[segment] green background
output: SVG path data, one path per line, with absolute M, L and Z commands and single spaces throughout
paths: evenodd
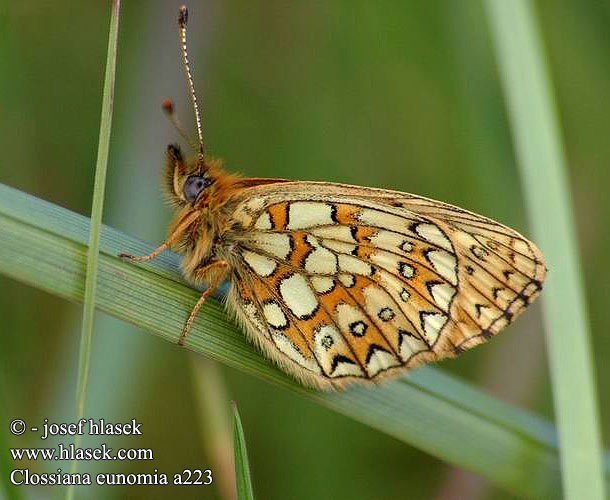
M 189 36 L 195 82 L 203 108 L 204 134 L 211 154 L 225 158 L 227 169 L 252 176 L 335 181 L 401 190 L 440 199 L 485 214 L 528 234 L 508 123 L 484 11 L 478 1 L 373 2 L 363 1 L 278 2 L 216 1 L 190 3 Z M 0 6 L 0 181 L 86 215 L 90 209 L 110 8 L 106 2 L 31 1 Z M 484 480 L 278 388 L 222 367 L 229 397 L 238 402 L 246 436 L 257 498 L 510 498 Z M 592 328 L 604 435 L 608 435 L 610 368 L 604 361 L 610 353 L 606 258 L 610 249 L 607 227 L 610 205 L 607 199 L 610 122 L 609 7 L 596 2 L 535 1 L 556 93 L 566 148 Z M 194 132 L 194 122 L 180 62 L 176 25 L 177 1 L 124 2 L 121 19 L 115 104 L 104 222 L 150 242 L 161 242 L 170 216 L 158 190 L 165 145 L 180 139 L 162 114 L 160 105 L 165 96 L 174 98 L 184 127 Z M 202 436 L 207 422 L 198 415 L 189 357 L 182 349 L 99 313 L 95 334 L 86 415 L 119 422 L 136 418 L 143 423 L 143 437 L 103 439 L 112 447 L 151 447 L 156 461 L 82 465 L 81 471 L 178 472 L 185 468 L 215 468 Z M 72 418 L 82 308 L 0 276 L 1 388 L 9 419 L 66 421 Z M 552 418 L 552 404 L 538 303 L 522 319 L 487 345 L 441 366 L 501 398 Z M 77 497 L 116 498 L 160 498 L 170 494 L 170 488 L 115 488 L 77 489 Z M 219 489 L 215 487 L 172 488 L 174 496 L 219 498 Z M 61 488 L 24 488 L 11 493 L 52 497 L 63 495 Z M 42 446 L 33 434 L 9 440 L 11 446 Z M 56 465 L 39 461 L 29 465 L 32 471 L 55 471 Z M 98 446 L 99 440 L 85 439 L 85 446 Z

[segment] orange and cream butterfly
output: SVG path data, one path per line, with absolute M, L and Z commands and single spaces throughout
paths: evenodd
M 376 382 L 428 362 L 451 357 L 484 342 L 508 325 L 539 294 L 547 272 L 543 257 L 535 245 L 515 231 L 489 219 L 445 203 L 395 191 L 329 183 L 245 178 L 224 173 L 218 163 L 205 155 L 199 112 L 186 49 L 186 7 L 179 9 L 179 29 L 182 58 L 195 111 L 199 141 L 197 157 L 186 161 L 177 145 L 168 146 L 164 185 L 177 211 L 166 241 L 147 257 L 121 256 L 136 260 L 149 260 L 171 246 L 183 255 L 182 270 L 191 283 L 209 283 L 187 319 L 180 340 L 182 344 L 199 309 L 211 292 L 225 279 L 231 283 L 226 304 L 252 340 L 283 369 L 307 385 L 325 389 L 339 388 L 350 382 Z M 170 101 L 163 105 L 181 134 Z

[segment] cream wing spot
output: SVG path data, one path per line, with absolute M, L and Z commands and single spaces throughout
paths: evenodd
M 268 230 L 272 229 L 272 224 L 270 216 L 268 212 L 264 211 L 259 217 L 256 222 L 254 227 L 257 229 L 264 230 Z
M 271 259 L 256 253 L 247 250 L 243 250 L 242 253 L 244 259 L 250 268 L 258 275 L 262 277 L 267 277 L 272 275 L 277 267 L 277 263 Z
M 350 332 L 355 336 L 363 336 L 365 335 L 368 328 L 367 324 L 360 320 L 350 323 L 349 328 Z
M 335 274 L 337 271 L 337 259 L 335 255 L 327 249 L 322 247 L 318 247 L 306 257 L 305 266 L 306 271 L 313 274 Z
M 279 291 L 284 302 L 288 306 L 295 316 L 302 319 L 310 317 L 314 313 L 318 307 L 318 302 L 313 292 L 304 277 L 299 274 L 294 274 L 280 281 Z
M 457 273 L 456 269 L 457 265 L 457 261 L 455 255 L 443 250 L 426 250 L 425 256 L 439 274 L 453 285 L 457 285 L 458 281 Z
M 434 282 L 429 284 L 428 288 L 432 297 L 438 306 L 444 311 L 448 312 L 451 300 L 457 292 L 457 289 L 445 283 L 440 283 Z
M 289 222 L 287 228 L 292 230 L 299 229 L 304 229 L 316 226 L 334 224 L 332 213 L 332 205 L 321 202 L 292 202 L 289 207 Z
M 355 251 L 357 247 L 356 245 L 340 241 L 324 240 L 323 244 L 327 248 L 335 252 L 340 253 L 351 254 Z
M 391 321 L 395 316 L 395 314 L 392 308 L 386 306 L 379 310 L 378 314 L 378 318 L 383 321 L 386 322 Z
M 317 293 L 324 294 L 329 292 L 333 290 L 335 285 L 335 281 L 333 278 L 324 276 L 320 277 L 319 276 L 315 276 L 311 278 L 310 277 L 312 285 Z
M 278 233 L 272 232 L 266 233 L 258 232 L 254 232 L 250 238 L 250 240 L 254 246 L 263 251 L 282 259 L 287 259 L 292 250 L 290 235 L 283 233 Z
M 360 377 L 364 376 L 364 374 L 360 367 L 354 362 L 350 360 L 348 361 L 339 355 L 334 358 L 331 370 L 331 377 L 335 378 L 347 376 L 356 376 Z
M 267 321 L 273 328 L 283 330 L 281 329 L 286 329 L 289 325 L 288 320 L 285 315 L 280 306 L 275 302 L 271 301 L 263 304 L 263 313 Z
M 325 350 L 329 350 L 332 346 L 334 343 L 333 337 L 327 335 L 323 337 L 322 338 L 320 342 L 320 343 Z
M 345 242 L 357 242 L 353 237 L 350 227 L 345 225 L 337 225 L 333 226 L 318 227 L 311 230 L 312 233 L 317 236 L 323 238 L 331 238 L 335 240 L 339 240 Z
M 448 319 L 446 315 L 439 313 L 434 313 L 422 311 L 420 314 L 421 325 L 427 341 L 431 345 L 435 343 L 441 330 L 447 321 Z
M 349 288 L 353 287 L 355 284 L 355 279 L 353 275 L 344 273 L 338 274 L 338 278 L 341 283 L 344 287 Z
M 366 362 L 366 369 L 370 377 L 373 377 L 382 371 L 384 371 L 394 366 L 398 366 L 400 363 L 394 355 L 382 348 L 377 348 L 374 344 L 369 347 Z
M 434 244 L 451 252 L 454 250 L 450 240 L 447 237 L 436 225 L 428 223 L 417 223 L 412 226 L 411 230 L 421 237 L 421 238 Z
M 402 232 L 408 229 L 409 224 L 413 222 L 413 219 L 409 219 L 396 215 L 378 210 L 367 208 L 362 208 L 357 216 L 359 221 L 364 225 L 382 228 L 389 228 L 394 229 L 399 232 Z
M 398 266 L 398 270 L 401 276 L 405 278 L 406 279 L 410 279 L 414 277 L 415 275 L 415 269 L 410 265 L 404 262 L 399 262 Z
M 407 329 L 399 328 L 398 332 L 401 337 L 400 340 L 400 349 L 399 354 L 402 360 L 405 362 L 413 355 L 419 352 L 426 351 L 429 349 L 424 342 Z
M 373 270 L 372 266 L 363 261 L 359 259 L 349 255 L 345 255 L 341 254 L 338 257 L 339 268 L 343 271 L 347 273 L 356 274 L 367 276 L 372 274 Z

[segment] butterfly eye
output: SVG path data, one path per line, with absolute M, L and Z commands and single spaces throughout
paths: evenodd
M 183 192 L 185 197 L 187 201 L 191 202 L 195 200 L 204 189 L 210 184 L 209 180 L 199 176 L 189 176 L 184 185 Z

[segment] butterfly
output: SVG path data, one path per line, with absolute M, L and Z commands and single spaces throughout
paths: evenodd
M 163 185 L 176 213 L 166 241 L 148 256 L 120 256 L 145 262 L 171 247 L 183 256 L 181 270 L 192 284 L 209 283 L 186 322 L 178 343 L 183 343 L 202 304 L 222 281 L 228 280 L 230 287 L 225 304 L 253 342 L 281 368 L 306 385 L 322 389 L 340 388 L 351 382 L 377 382 L 429 362 L 451 358 L 486 341 L 514 320 L 540 293 L 546 274 L 545 260 L 536 246 L 516 231 L 487 218 L 449 204 L 402 192 L 332 183 L 245 178 L 223 172 L 220 162 L 205 155 L 200 116 L 186 48 L 187 9 L 181 6 L 178 22 L 182 57 L 195 112 L 199 140 L 197 157 L 186 159 L 178 145 L 168 146 Z M 167 100 L 163 107 L 181 133 L 171 102 Z

